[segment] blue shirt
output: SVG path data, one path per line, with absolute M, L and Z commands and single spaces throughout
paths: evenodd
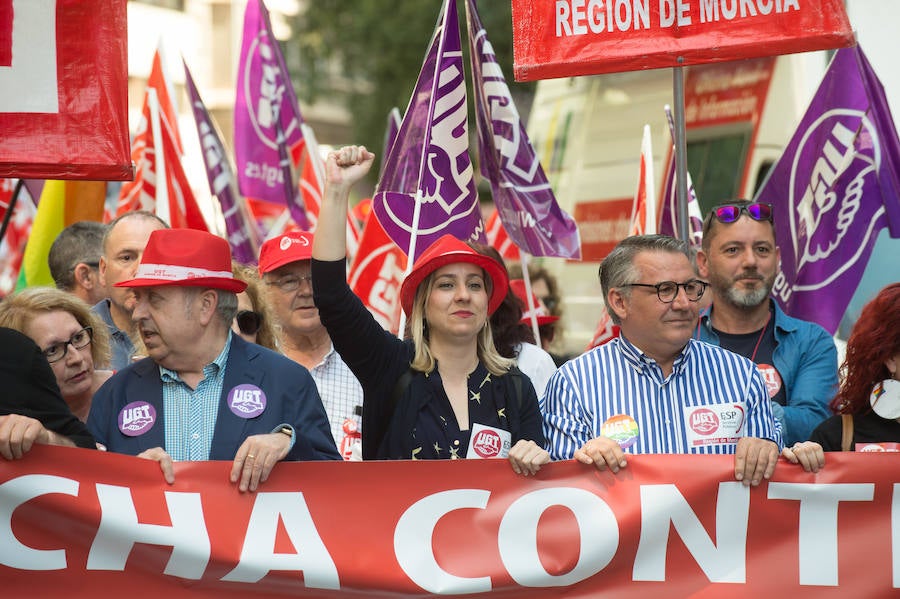
M 164 411 L 165 435 L 165 449 L 174 461 L 204 461 L 209 459 L 210 449 L 219 407 L 219 400 L 223 386 L 225 368 L 233 334 L 229 332 L 227 340 L 220 354 L 209 364 L 203 367 L 204 378 L 200 381 L 195 389 L 191 389 L 175 371 L 159 365 Z
M 135 347 L 129 335 L 117 327 L 111 316 L 109 300 L 105 298 L 93 306 L 92 309 L 104 322 L 107 326 L 110 336 L 112 353 L 110 366 L 112 370 L 117 371 L 127 367 L 131 362 L 131 358 L 135 351 Z
M 672 372 L 666 378 L 657 363 L 622 336 L 566 363 L 551 377 L 541 404 L 548 449 L 553 459 L 568 459 L 589 440 L 602 435 L 617 440 L 627 454 L 658 453 L 734 454 L 737 440 L 744 436 L 768 439 L 782 447 L 781 426 L 772 414 L 764 381 L 753 362 L 729 351 L 691 339 L 674 362 Z
M 833 339 L 826 330 L 817 324 L 787 316 L 773 299 L 775 347 L 772 358 L 773 365 L 780 375 L 786 396 L 786 406 L 772 405 L 773 412 L 782 425 L 784 441 L 787 445 L 807 440 L 816 426 L 831 415 L 828 404 L 838 391 L 838 368 L 837 351 Z M 699 339 L 715 345 L 719 345 L 719 340 L 710 322 L 711 308 L 701 311 L 699 325 Z

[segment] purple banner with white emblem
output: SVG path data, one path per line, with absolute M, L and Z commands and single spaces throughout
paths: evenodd
M 259 241 L 255 223 L 250 219 L 242 199 L 236 194 L 234 174 L 225 149 L 218 132 L 198 92 L 186 63 L 184 64 L 186 85 L 198 131 L 204 162 L 206 167 L 210 193 L 218 199 L 223 213 L 229 243 L 233 258 L 242 264 L 255 265 L 257 261 Z
M 308 228 L 305 209 L 297 187 L 294 183 L 291 160 L 292 150 L 304 142 L 301 126 L 303 122 L 298 103 L 277 41 L 272 32 L 267 10 L 261 0 L 250 0 L 246 7 L 242 45 L 238 68 L 234 124 L 234 142 L 240 192 L 245 196 L 285 205 L 291 209 L 291 215 L 303 230 Z
M 413 259 L 444 234 L 451 234 L 460 239 L 485 242 L 484 229 L 473 178 L 473 170 L 468 152 L 468 134 L 465 80 L 458 19 L 455 0 L 445 0 L 440 18 L 396 140 L 385 159 L 381 181 L 373 198 L 373 209 L 380 223 L 392 240 Z
M 882 86 L 860 48 L 856 47 L 838 50 L 794 136 L 757 195 L 757 200 L 773 203 L 777 241 L 781 249 L 781 271 L 776 279 L 773 293 L 788 313 L 795 317 L 815 321 L 834 334 L 861 278 L 879 231 L 887 226 L 892 237 L 900 237 L 900 143 Z
M 581 248 L 579 231 L 573 219 L 560 208 L 523 125 L 498 62 L 479 16 L 474 0 L 466 0 L 467 17 L 478 135 L 481 173 L 490 183 L 498 213 L 508 235 L 519 248 L 535 256 L 553 256 L 581 260 Z

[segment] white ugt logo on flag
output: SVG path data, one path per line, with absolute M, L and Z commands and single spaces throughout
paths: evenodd
M 12 0 L 13 19 L 10 31 L 0 32 L 0 39 L 11 39 L 11 65 L 0 65 L 0 113 L 59 113 L 56 59 L 56 0 Z

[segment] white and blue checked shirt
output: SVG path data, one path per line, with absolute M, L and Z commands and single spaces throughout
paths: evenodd
M 203 368 L 204 377 L 193 391 L 174 371 L 159 365 L 162 389 L 165 429 L 165 449 L 174 461 L 201 461 L 209 459 L 211 444 L 219 409 L 219 401 L 223 388 L 225 369 L 231 344 L 232 335 L 231 331 L 223 349 L 213 362 Z
M 736 447 L 736 437 L 747 436 L 772 440 L 782 449 L 781 426 L 772 415 L 765 383 L 755 364 L 747 359 L 724 349 L 691 339 L 675 361 L 670 375 L 664 379 L 660 366 L 624 338 L 620 337 L 565 363 L 551 378 L 540 404 L 549 453 L 554 460 L 568 459 L 589 440 L 616 429 L 616 423 L 626 422 L 628 443 L 621 443 L 629 454 L 671 453 L 734 454 Z M 740 425 L 728 430 L 724 423 L 729 419 Z
M 363 390 L 359 382 L 337 352 L 335 352 L 333 345 L 320 363 L 309 371 L 315 382 L 329 421 L 336 446 L 340 449 L 344 436 L 343 425 L 346 419 L 353 420 L 357 426 L 357 430 L 361 431 L 361 412 L 363 401 Z

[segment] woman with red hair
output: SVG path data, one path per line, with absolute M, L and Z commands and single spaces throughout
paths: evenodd
M 824 451 L 874 451 L 895 450 L 900 448 L 900 282 L 886 287 L 864 307 L 848 341 L 845 359 L 841 367 L 841 382 L 839 392 L 830 404 L 836 415 L 821 423 L 812 433 L 809 441 L 785 448 L 784 455 L 792 462 L 802 464 L 807 471 L 817 471 L 824 463 Z

